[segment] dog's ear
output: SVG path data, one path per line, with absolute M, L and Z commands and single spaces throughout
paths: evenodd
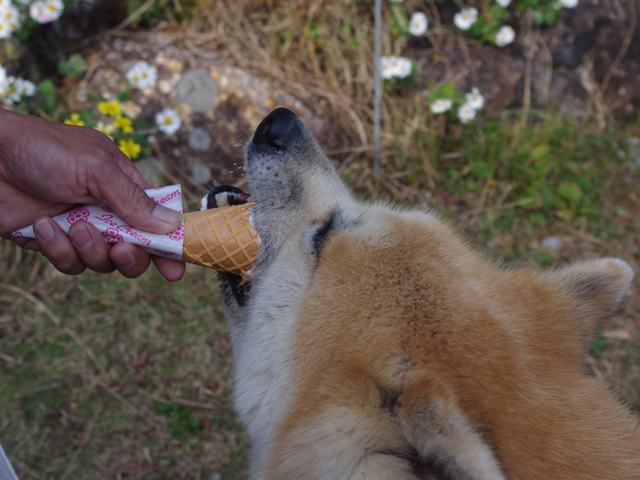
M 588 349 L 605 320 L 611 315 L 633 280 L 634 273 L 631 267 L 624 261 L 614 258 L 607 258 L 603 259 L 582 262 L 563 268 L 552 275 L 558 283 L 562 292 L 568 295 L 571 300 L 570 308 L 578 321 L 577 328 L 580 341 L 584 349 Z

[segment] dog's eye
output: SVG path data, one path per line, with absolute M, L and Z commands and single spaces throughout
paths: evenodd
M 328 219 L 324 222 L 320 224 L 315 232 L 314 232 L 312 240 L 312 252 L 316 258 L 319 258 L 322 248 L 334 227 L 335 223 L 335 212 L 332 212 Z

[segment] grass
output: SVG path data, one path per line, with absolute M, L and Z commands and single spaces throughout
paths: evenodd
M 36 255 L 20 251 L 3 242 L 0 295 L 0 410 L 4 412 L 0 424 L 0 436 L 22 479 L 105 478 L 216 478 L 238 478 L 244 467 L 245 439 L 231 409 L 231 363 L 228 335 L 212 273 L 198 268 L 190 269 L 183 283 L 169 284 L 153 271 L 134 281 L 115 275 L 105 276 L 89 273 L 76 277 L 61 276 Z
M 360 198 L 388 197 L 401 204 L 436 207 L 475 239 L 477 246 L 505 265 L 522 264 L 547 268 L 586 258 L 618 256 L 640 273 L 640 173 L 625 140 L 638 126 L 599 128 L 594 121 L 579 122 L 548 112 L 529 112 L 527 122 L 519 110 L 496 112 L 487 106 L 478 121 L 468 127 L 430 114 L 424 93 L 439 88 L 472 66 L 467 55 L 455 68 L 447 63 L 438 46 L 446 39 L 460 42 L 422 3 L 406 0 L 407 9 L 422 6 L 433 20 L 426 42 L 392 34 L 383 28 L 383 52 L 428 58 L 432 68 L 447 71 L 447 78 L 439 83 L 425 73 L 416 75 L 411 84 L 390 84 L 385 92 L 382 111 L 382 177 L 372 176 L 372 157 L 373 23 L 371 2 L 267 2 L 203 0 L 198 2 L 159 2 L 194 9 L 166 28 L 190 42 L 189 49 L 225 54 L 227 59 L 306 101 L 321 117 L 349 135 L 349 145 L 331 153 L 341 174 Z M 216 282 L 211 272 L 193 267 L 178 284 L 168 284 L 152 269 L 137 280 L 87 273 L 77 277 L 61 276 L 39 256 L 0 241 L 0 422 L 0 438 L 23 479 L 181 479 L 242 478 L 246 463 L 247 440 L 231 408 L 232 386 L 231 353 Z M 618 311 L 603 328 L 585 361 L 591 372 L 603 380 L 621 400 L 640 412 L 640 283 L 636 279 Z M 562 248 L 550 252 L 542 247 L 544 238 L 558 236 Z M 141 26 L 163 12 L 157 9 L 141 20 Z

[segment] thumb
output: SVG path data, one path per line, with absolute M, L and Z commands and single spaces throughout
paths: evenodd
M 147 195 L 141 187 L 118 166 L 114 161 L 102 163 L 107 172 L 102 171 L 93 178 L 91 192 L 94 197 L 108 205 L 132 227 L 152 233 L 169 233 L 179 228 L 182 220 L 182 214 L 157 203 Z

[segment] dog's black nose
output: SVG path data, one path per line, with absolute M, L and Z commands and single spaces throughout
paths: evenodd
M 266 144 L 278 148 L 285 148 L 299 138 L 301 134 L 301 130 L 298 124 L 297 117 L 294 113 L 285 108 L 277 108 L 264 118 L 256 130 L 253 137 L 253 143 L 256 145 Z

